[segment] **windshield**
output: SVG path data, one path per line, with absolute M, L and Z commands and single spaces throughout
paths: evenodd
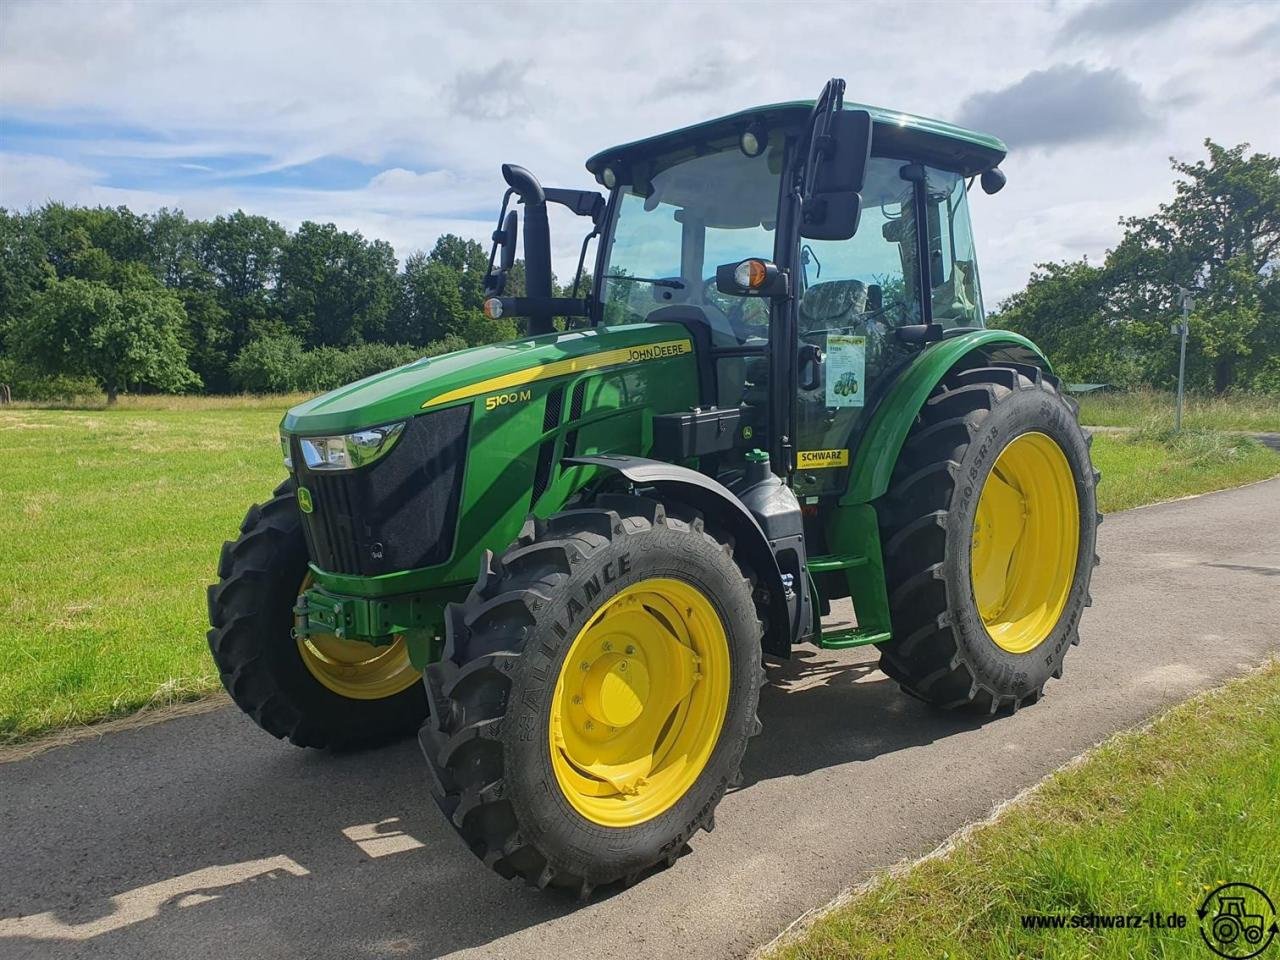
M 715 288 L 716 266 L 750 257 L 773 258 L 780 175 L 783 162 L 781 143 L 770 147 L 753 159 L 743 154 L 734 139 L 715 152 L 694 156 L 687 149 L 675 159 L 660 160 L 648 182 L 622 186 L 615 208 L 612 240 L 607 251 L 601 286 L 604 324 L 640 322 L 664 306 L 690 305 L 703 313 L 716 338 L 740 341 L 767 335 L 767 304 L 759 299 L 721 296 Z

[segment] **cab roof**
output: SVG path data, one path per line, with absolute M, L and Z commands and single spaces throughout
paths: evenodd
M 1005 157 L 1008 147 L 998 138 L 941 121 L 874 106 L 845 101 L 844 110 L 866 110 L 873 119 L 872 151 L 876 154 L 907 157 L 969 176 L 994 167 Z M 596 177 L 608 163 L 640 154 L 654 155 L 693 141 L 709 139 L 743 130 L 754 121 L 763 122 L 767 127 L 796 125 L 804 122 L 814 106 L 814 100 L 785 102 L 756 107 L 661 134 L 619 145 L 597 153 L 585 162 L 587 169 Z

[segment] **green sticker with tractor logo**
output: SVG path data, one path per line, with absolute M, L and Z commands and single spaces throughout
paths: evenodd
M 864 405 L 866 337 L 850 335 L 830 335 L 827 342 L 826 379 L 826 403 L 828 407 L 860 407 Z
M 296 492 L 297 503 L 302 512 L 309 514 L 313 512 L 314 506 L 312 496 L 308 488 L 299 485 Z

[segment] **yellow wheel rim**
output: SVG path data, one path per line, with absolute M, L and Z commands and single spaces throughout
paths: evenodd
M 409 658 L 407 645 L 403 636 L 397 635 L 390 645 L 376 646 L 360 641 L 346 640 L 328 634 L 297 638 L 297 646 L 303 663 L 315 679 L 328 689 L 344 697 L 361 700 L 378 700 L 396 695 L 421 679 L 421 672 L 414 668 Z M 311 586 L 314 577 L 308 574 L 299 591 L 299 596 Z
M 653 577 L 625 589 L 599 609 L 573 640 L 556 683 L 551 710 L 549 736 L 552 764 L 559 787 L 572 806 L 588 820 L 608 827 L 629 827 L 648 821 L 669 809 L 690 790 L 710 759 L 724 721 L 730 688 L 730 658 L 726 631 L 712 604 L 700 590 L 680 580 Z
M 1049 636 L 1064 611 L 1074 577 L 1079 546 L 1079 507 L 1073 473 L 1065 455 L 1056 442 L 1043 433 L 1033 432 L 1017 436 L 1000 454 L 983 484 L 974 521 L 971 554 L 971 576 L 974 599 L 989 635 L 1000 648 L 1019 655 L 1035 649 Z

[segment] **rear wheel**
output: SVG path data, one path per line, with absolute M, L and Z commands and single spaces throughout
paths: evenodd
M 926 403 L 902 450 L 888 496 L 879 504 L 895 641 L 881 650 L 881 668 L 915 696 L 938 705 L 994 713 L 1002 707 L 1018 707 L 1038 700 L 1049 677 L 1060 677 L 1066 651 L 1079 640 L 1078 628 L 1096 559 L 1096 481 L 1087 438 L 1077 422 L 1074 404 L 1059 393 L 1056 380 L 1032 366 L 1009 364 L 953 372 Z
M 406 735 L 418 727 L 426 714 L 426 696 L 402 639 L 381 647 L 324 635 L 295 639 L 292 635 L 295 622 L 294 607 L 300 593 L 310 585 L 307 551 L 292 483 L 284 483 L 269 502 L 249 509 L 237 540 L 224 543 L 219 564 L 219 581 L 209 587 L 210 647 L 224 686 L 235 702 L 267 732 L 300 746 L 346 748 L 377 745 Z
M 651 865 L 674 861 L 696 830 L 712 828 L 714 808 L 737 775 L 748 738 L 760 728 L 755 711 L 763 675 L 760 647 L 762 628 L 753 606 L 751 585 L 733 560 L 731 544 L 704 529 L 701 517 L 681 506 L 633 496 L 605 496 L 589 507 L 528 524 L 516 544 L 487 567 L 466 601 L 450 608 L 444 657 L 425 674 L 433 714 L 419 736 L 433 775 L 435 800 L 470 847 L 500 874 L 587 894 L 595 885 L 634 878 Z

